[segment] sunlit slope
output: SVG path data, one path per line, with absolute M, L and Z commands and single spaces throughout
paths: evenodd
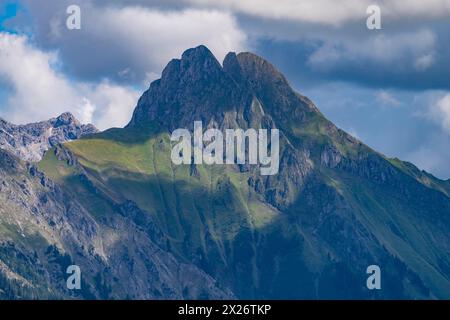
M 339 297 L 341 283 L 335 278 L 328 279 L 327 275 L 338 271 L 349 276 L 348 281 L 359 282 L 361 287 L 347 282 L 350 287 L 344 296 L 369 297 L 370 293 L 364 293 L 365 266 L 375 263 L 386 264 L 387 296 L 400 297 L 406 295 L 428 297 L 449 297 L 448 274 L 445 269 L 450 263 L 445 243 L 440 243 L 439 238 L 445 239 L 445 222 L 448 218 L 442 216 L 448 207 L 448 199 L 441 193 L 418 184 L 411 177 L 395 171 L 408 187 L 406 192 L 424 193 L 422 203 L 397 194 L 394 186 L 384 186 L 343 170 L 331 169 L 318 163 L 295 199 L 286 208 L 277 208 L 248 184 L 253 172 L 240 171 L 236 166 L 173 165 L 170 158 L 171 147 L 168 133 L 150 125 L 148 129 L 115 129 L 63 145 L 78 164 L 67 165 L 67 158 L 59 161 L 54 152 L 48 152 L 40 166 L 47 174 L 83 199 L 93 215 L 99 217 L 113 211 L 109 207 L 131 200 L 146 213 L 154 217 L 169 239 L 171 250 L 181 258 L 195 263 L 214 276 L 223 276 L 225 282 L 244 297 L 312 297 L 316 286 L 320 287 L 318 297 Z M 303 141 L 313 140 L 316 136 L 302 132 Z M 440 208 L 438 199 L 447 201 L 446 207 Z
M 167 248 L 182 260 L 196 265 L 241 298 L 450 298 L 450 241 L 448 230 L 450 223 L 450 201 L 447 184 L 402 162 L 389 159 L 368 147 L 327 120 L 310 100 L 293 90 L 286 78 L 269 62 L 251 53 L 229 53 L 221 65 L 206 47 L 201 46 L 184 51 L 180 59 L 173 59 L 162 72 L 161 79 L 155 80 L 139 100 L 131 121 L 124 129 L 114 129 L 66 144 L 47 154 L 40 167 L 82 202 L 98 220 L 107 219 L 116 212 L 115 208 L 135 205 L 140 209 L 139 216 L 152 216 L 166 237 Z M 274 176 L 262 176 L 255 165 L 172 165 L 169 133 L 178 128 L 192 130 L 193 122 L 203 120 L 203 126 L 222 129 L 251 128 L 280 129 L 280 171 Z M 369 291 L 366 286 L 366 268 L 374 263 L 382 269 L 383 290 Z
M 232 166 L 198 166 L 194 167 L 173 165 L 170 158 L 170 142 L 168 133 L 149 132 L 122 130 L 117 129 L 83 140 L 78 140 L 64 146 L 74 154 L 82 169 L 103 195 L 119 203 L 130 199 L 146 212 L 156 218 L 175 246 L 181 251 L 188 243 L 189 251 L 205 250 L 205 230 L 209 231 L 219 248 L 225 246 L 222 241 L 231 241 L 242 227 L 253 229 L 261 228 L 277 217 L 277 211 L 271 206 L 263 202 L 260 196 L 246 184 L 247 175 L 238 173 Z M 64 161 L 58 161 L 54 153 L 49 152 L 39 166 L 56 180 L 79 192 L 78 187 L 74 181 L 81 172 L 67 165 Z M 103 214 L 104 210 L 97 210 Z

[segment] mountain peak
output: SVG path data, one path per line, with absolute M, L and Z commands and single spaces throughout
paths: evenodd
M 82 124 L 76 119 L 74 115 L 69 112 L 65 112 L 57 117 L 41 122 L 22 125 L 15 125 L 5 121 L 0 121 L 0 149 L 6 150 L 22 160 L 29 161 L 39 161 L 47 150 L 59 144 L 67 141 L 74 140 L 86 135 L 99 132 L 92 124 Z
M 218 61 L 208 48 L 202 45 L 187 50 L 182 54 L 181 59 L 172 59 L 162 72 L 161 79 L 154 81 L 139 101 L 129 125 L 140 125 L 158 119 L 164 119 L 164 124 L 171 128 L 179 127 L 181 124 L 192 123 L 191 119 L 212 119 L 214 115 L 220 114 L 225 110 L 229 110 L 236 106 L 240 90 L 229 74 L 226 73 Z
M 208 48 L 202 45 L 184 51 L 180 59 L 172 59 L 164 69 L 162 73 L 161 82 L 164 84 L 169 85 L 174 82 L 178 81 L 182 78 L 187 76 L 193 80 L 200 80 L 208 77 L 215 76 L 222 71 L 220 64 Z
M 318 112 L 314 108 L 292 89 L 285 77 L 269 62 L 255 54 L 247 52 L 237 54 L 231 51 L 225 58 L 222 66 L 206 46 L 200 46 L 186 50 L 179 59 L 172 59 L 162 73 L 161 79 L 154 81 L 139 101 L 129 126 L 140 125 L 159 119 L 159 124 L 163 118 L 165 126 L 172 128 L 189 123 L 194 119 L 203 119 L 207 122 L 216 121 L 224 117 L 224 112 L 233 110 L 238 114 L 245 114 L 252 118 L 248 112 L 254 98 L 260 101 L 264 107 L 272 109 L 274 115 L 280 119 L 291 113 L 301 120 L 306 112 Z
M 211 60 L 217 61 L 213 54 L 212 53 L 207 47 L 203 45 L 199 45 L 199 46 L 185 50 L 182 55 L 181 60 L 189 61 L 193 62 Z
M 57 121 L 55 122 L 54 127 L 59 127 L 64 125 L 68 125 L 73 123 L 76 124 L 80 124 L 79 122 L 72 113 L 68 112 L 64 112 L 66 113 L 63 113 L 54 119 Z
M 58 147 L 57 160 L 50 152 L 39 166 L 69 194 L 61 205 L 57 201 L 56 213 L 68 207 L 67 221 L 95 219 L 91 227 L 46 228 L 42 234 L 52 231 L 76 230 L 74 241 L 62 244 L 76 254 L 89 251 L 81 267 L 87 271 L 85 279 L 92 284 L 106 266 L 109 275 L 102 278 L 107 286 L 115 290 L 103 290 L 108 297 L 124 297 L 149 298 L 153 291 L 160 297 L 178 297 L 172 290 L 172 283 L 186 293 L 193 291 L 176 275 L 187 273 L 175 263 L 177 258 L 203 270 L 223 288 L 229 288 L 238 299 L 373 299 L 450 298 L 448 282 L 450 261 L 449 249 L 450 199 L 443 191 L 446 187 L 428 177 L 426 183 L 410 174 L 410 168 L 400 163 L 395 166 L 385 158 L 337 128 L 317 111 L 311 101 L 293 90 L 283 76 L 266 60 L 250 53 L 227 54 L 222 69 L 204 46 L 186 51 L 181 58 L 170 61 L 161 79 L 155 81 L 140 99 L 129 128 L 113 130 L 96 139 L 84 139 Z M 271 154 L 277 154 L 279 169 L 277 174 L 267 177 L 260 174 L 258 165 L 250 165 L 250 144 L 261 150 L 259 143 L 242 140 L 244 159 L 242 164 L 204 164 L 177 165 L 172 163 L 173 145 L 168 138 L 174 129 L 185 128 L 192 132 L 193 121 L 202 121 L 202 128 L 233 129 L 278 129 L 281 134 L 276 152 L 270 140 Z M 379 264 L 390 284 L 377 292 L 365 289 L 366 268 L 373 263 Z M 159 263 L 168 259 L 157 256 L 156 260 L 141 253 L 153 251 L 174 253 L 172 268 Z M 120 240 L 119 246 L 103 246 L 105 231 L 114 229 Z M 94 243 L 96 252 L 107 258 L 97 267 L 96 258 L 87 247 Z M 115 277 L 129 281 L 123 292 L 114 282 Z M 189 283 L 212 283 L 190 273 Z M 210 291 L 199 290 L 203 297 L 211 297 Z M 160 274 L 148 270 L 166 270 L 161 281 Z M 159 278 L 157 282 L 146 278 L 149 273 Z M 130 257 L 134 263 L 129 268 L 117 267 L 129 264 Z M 342 290 L 342 279 L 350 279 Z M 22 194 L 19 182 L 15 194 Z M 231 150 L 241 149 L 233 143 Z M 192 143 L 191 137 L 182 142 Z M 73 198 L 77 207 L 70 204 Z M 43 208 L 49 207 L 46 200 Z
M 269 62 L 263 58 L 253 53 L 249 52 L 241 52 L 236 56 L 236 60 L 238 61 L 243 73 L 256 81 L 265 83 L 269 82 L 273 84 L 281 85 L 285 86 L 289 86 L 288 82 L 282 73 L 274 66 Z
M 223 63 L 223 70 L 235 79 L 236 81 L 241 82 L 242 78 L 242 70 L 236 54 L 235 52 L 229 52 L 225 57 Z
M 222 68 L 219 62 L 208 48 L 203 45 L 202 45 L 186 50 L 182 55 L 179 65 L 179 71 L 183 72 L 194 79 L 210 77 L 216 77 L 222 72 Z

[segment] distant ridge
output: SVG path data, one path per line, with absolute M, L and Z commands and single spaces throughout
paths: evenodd
M 98 132 L 98 130 L 91 124 L 81 124 L 71 113 L 67 112 L 55 118 L 40 122 L 23 125 L 14 125 L 0 118 L 0 148 L 5 150 L 25 161 L 37 162 L 41 160 L 43 155 L 48 149 L 53 147 L 60 143 L 78 139 L 80 137 Z

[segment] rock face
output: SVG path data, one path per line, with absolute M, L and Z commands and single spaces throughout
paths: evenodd
M 60 143 L 78 139 L 80 137 L 98 132 L 98 131 L 92 124 L 81 124 L 71 113 L 64 113 L 57 117 L 46 121 L 24 125 L 16 125 L 9 123 L 0 118 L 0 148 L 8 151 L 15 155 L 21 159 L 27 161 L 36 162 L 41 160 L 43 155 L 48 149 L 53 147 Z
M 251 53 L 228 54 L 223 63 L 223 68 L 208 49 L 203 46 L 188 50 L 183 54 L 181 60 L 173 59 L 163 71 L 161 79 L 154 81 L 149 88 L 140 99 L 131 121 L 128 127 L 137 126 L 153 121 L 158 121 L 172 130 L 177 126 L 192 126 L 193 119 L 219 123 L 226 122 L 226 125 L 250 125 L 250 118 L 263 117 L 264 111 L 260 100 L 271 99 L 271 103 L 263 106 L 269 108 L 266 121 L 273 118 L 283 122 L 287 121 L 286 112 L 291 112 L 290 116 L 292 120 L 305 121 L 308 115 L 314 116 L 318 111 L 314 105 L 305 97 L 298 94 L 291 89 L 287 81 L 270 63 Z M 233 120 L 226 117 L 236 113 Z M 252 111 L 251 106 L 255 107 Z
M 116 299 L 120 298 L 141 299 L 194 299 L 198 298 L 227 299 L 234 298 L 233 293 L 219 288 L 215 280 L 193 265 L 181 262 L 167 251 L 165 235 L 154 224 L 150 217 L 146 216 L 130 201 L 113 208 L 115 214 L 98 220 L 94 218 L 80 200 L 75 198 L 46 177 L 34 164 L 24 163 L 5 151 L 0 150 L 0 272 L 0 299 L 62 299 L 66 298 L 89 299 Z M 74 263 L 82 270 L 82 290 L 69 291 L 66 286 L 66 268 Z M 86 186 L 93 193 L 99 192 L 81 172 L 78 177 L 79 183 Z M 60 154 L 61 159 L 67 160 L 67 154 Z
M 140 99 L 130 122 L 126 128 L 109 130 L 63 144 L 48 152 L 38 165 L 25 165 L 7 153 L 2 153 L 0 236 L 0 288 L 12 288 L 6 296 L 16 298 L 26 294 L 43 299 L 47 288 L 63 297 L 126 298 L 216 298 L 233 297 L 245 299 L 422 299 L 450 298 L 450 200 L 447 183 L 420 171 L 412 164 L 384 157 L 337 127 L 323 116 L 310 100 L 293 90 L 283 75 L 267 61 L 251 53 L 228 54 L 222 66 L 205 46 L 186 50 L 181 59 L 173 59 L 164 70 L 161 79 L 154 81 Z M 277 175 L 261 177 L 258 165 L 174 165 L 170 159 L 171 150 L 170 133 L 179 127 L 193 130 L 193 122 L 201 119 L 204 128 L 276 128 L 280 130 L 280 167 Z M 80 265 L 86 274 L 83 292 L 69 293 L 61 282 L 63 266 L 74 262 Z M 382 290 L 368 290 L 366 268 L 377 264 L 381 270 Z

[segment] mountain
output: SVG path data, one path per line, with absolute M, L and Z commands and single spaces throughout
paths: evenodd
M 0 150 L 0 242 L 0 299 L 95 299 L 118 298 L 143 299 L 179 298 L 234 298 L 231 293 L 218 287 L 213 279 L 194 266 L 180 261 L 167 251 L 164 237 L 149 217 L 145 216 L 131 201 L 118 205 L 109 204 L 114 215 L 102 218 L 100 209 L 94 217 L 83 205 L 85 194 L 81 195 L 78 199 L 74 198 L 38 170 L 35 164 L 22 162 L 6 151 Z M 82 269 L 82 291 L 73 293 L 66 288 L 66 268 L 74 263 Z M 79 175 L 79 183 L 88 182 Z M 114 293 L 110 290 L 114 284 Z
M 25 281 L 42 289 L 49 288 L 65 297 L 73 295 L 62 287 L 64 280 L 63 267 L 55 267 L 55 260 L 80 264 L 88 294 L 78 293 L 77 297 L 116 298 L 214 298 L 233 297 L 244 299 L 450 299 L 450 201 L 448 183 L 419 170 L 414 165 L 384 156 L 338 128 L 323 116 L 310 100 L 293 90 L 284 76 L 269 62 L 251 53 L 229 53 L 221 65 L 206 47 L 200 46 L 184 52 L 181 58 L 172 60 L 139 100 L 130 123 L 123 129 L 112 129 L 60 145 L 48 151 L 37 165 L 25 165 L 8 155 L 1 161 L 7 186 L 10 196 L 3 198 L 0 232 L 1 243 L 0 268 L 4 283 L 15 285 L 10 297 L 29 292 L 19 285 Z M 203 121 L 203 128 L 232 129 L 278 129 L 280 133 L 280 161 L 278 174 L 262 176 L 259 165 L 242 164 L 210 165 L 203 164 L 177 165 L 172 163 L 170 134 L 176 129 L 185 128 L 192 132 L 194 121 Z M 371 265 L 379 265 L 381 272 L 381 290 L 368 290 L 366 269 Z M 29 198 L 12 200 L 20 192 L 42 198 L 42 206 L 34 209 Z M 24 227 L 35 219 L 35 209 L 49 220 Z M 41 273 L 30 267 L 23 269 L 23 259 L 41 267 Z M 173 262 L 170 269 L 154 252 L 159 252 Z M 53 281 L 35 279 L 46 272 Z M 19 203 L 21 210 L 9 206 Z M 19 172 L 8 172 L 12 166 Z
M 44 153 L 49 149 L 61 143 L 77 139 L 83 136 L 99 132 L 92 124 L 81 124 L 71 113 L 64 113 L 57 117 L 46 121 L 24 125 L 15 125 L 7 122 L 0 118 L 0 149 L 6 150 L 10 152 L 23 160 L 28 161 L 36 162 L 41 160 Z

